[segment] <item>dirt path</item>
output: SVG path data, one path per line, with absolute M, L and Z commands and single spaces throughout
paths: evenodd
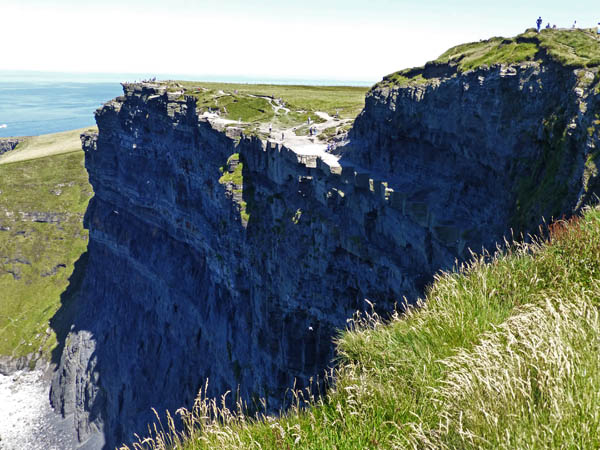
M 249 94 L 250 97 L 261 98 L 268 101 L 271 106 L 277 115 L 280 111 L 284 111 L 287 115 L 291 110 L 283 105 L 279 103 L 279 100 L 276 100 L 271 97 L 265 96 L 258 96 Z
M 295 130 L 298 127 L 284 128 L 278 128 L 274 127 L 269 131 L 270 124 L 265 124 L 261 125 L 260 130 L 265 133 L 270 135 L 272 141 L 282 144 L 289 148 L 299 155 L 316 155 L 320 157 L 328 164 L 334 166 L 338 166 L 339 157 L 329 152 L 330 145 L 326 142 L 319 140 L 318 135 L 326 129 L 339 126 L 344 124 L 348 121 L 334 118 L 324 112 L 316 111 L 315 114 L 325 121 L 318 123 L 312 123 L 311 125 L 316 131 L 316 136 L 302 135 L 296 135 Z

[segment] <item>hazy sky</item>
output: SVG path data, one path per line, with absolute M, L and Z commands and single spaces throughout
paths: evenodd
M 406 67 L 420 65 L 436 57 L 452 45 L 498 35 L 511 36 L 533 26 L 538 16 L 560 27 L 570 27 L 575 19 L 580 27 L 593 27 L 600 21 L 600 0 L 546 1 L 421 0 L 306 0 L 302 1 L 270 0 L 168 0 L 52 0 L 0 0 L 0 70 L 24 70 L 175 74 L 220 75 L 278 78 L 302 78 L 376 81 L 386 74 Z

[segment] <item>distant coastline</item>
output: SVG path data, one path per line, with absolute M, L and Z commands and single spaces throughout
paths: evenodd
M 105 102 L 122 94 L 121 82 L 132 82 L 149 78 L 234 83 L 328 86 L 371 86 L 373 81 L 313 79 L 285 79 L 236 76 L 163 74 L 140 73 L 136 74 L 66 73 L 22 71 L 0 71 L 0 137 L 31 136 L 76 129 L 95 125 L 93 112 Z

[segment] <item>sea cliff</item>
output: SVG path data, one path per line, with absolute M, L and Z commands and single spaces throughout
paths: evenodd
M 154 83 L 125 84 L 123 95 L 96 111 L 98 133 L 82 136 L 87 168 L 95 193 L 84 219 L 90 233 L 87 267 L 74 320 L 52 387 L 52 403 L 65 415 L 72 414 L 81 442 L 103 435 L 108 449 L 144 431 L 155 407 L 161 413 L 191 404 L 199 388 L 208 381 L 208 395 L 218 396 L 227 391 L 256 408 L 264 398 L 269 411 L 284 406 L 286 389 L 306 386 L 333 363 L 333 339 L 354 312 L 373 305 L 384 312 L 416 300 L 436 273 L 468 257 L 470 249 L 492 248 L 510 234 L 535 230 L 542 218 L 574 213 L 596 193 L 600 102 L 597 69 L 572 68 L 546 61 L 486 66 L 459 74 L 450 64 L 432 72 L 423 71 L 418 82 L 398 83 L 389 80 L 373 87 L 345 145 L 337 149 L 342 158 L 337 163 L 315 156 L 303 156 L 289 148 L 252 137 L 234 138 L 198 115 L 195 98 Z

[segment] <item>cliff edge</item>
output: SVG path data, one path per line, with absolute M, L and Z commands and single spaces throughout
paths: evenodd
M 537 51 L 522 59 L 465 70 L 453 59 L 384 80 L 370 91 L 346 143 L 327 156 L 312 155 L 254 137 L 230 137 L 198 112 L 196 99 L 159 83 L 126 84 L 122 95 L 97 111 L 98 133 L 82 136 L 90 180 L 95 192 L 84 220 L 90 232 L 89 259 L 72 330 L 67 338 L 52 390 L 52 403 L 66 415 L 72 414 L 82 443 L 100 433 L 105 436 L 107 449 L 131 438 L 153 419 L 151 406 L 161 412 L 192 404 L 198 390 L 209 379 L 209 395 L 218 396 L 228 390 L 254 408 L 262 397 L 269 411 L 285 406 L 286 388 L 306 386 L 333 362 L 333 338 L 355 311 L 367 308 L 369 301 L 385 312 L 404 301 L 414 302 L 436 272 L 468 257 L 470 249 L 490 248 L 512 232 L 534 230 L 543 218 L 573 213 L 597 192 L 597 151 L 600 140 L 600 96 L 598 66 L 592 61 L 574 68 Z

